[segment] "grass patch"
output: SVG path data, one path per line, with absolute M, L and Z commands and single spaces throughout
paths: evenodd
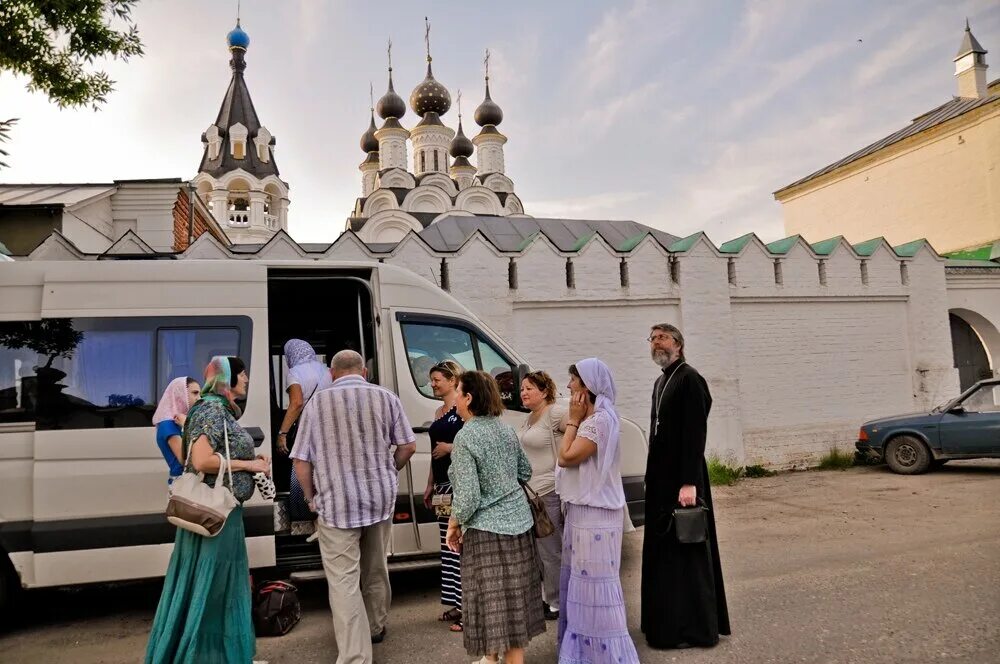
M 770 477 L 776 475 L 776 471 L 770 470 L 761 465 L 750 465 L 744 467 L 742 475 L 747 478 L 753 478 Z
M 718 458 L 713 456 L 709 458 L 707 463 L 710 482 L 711 485 L 716 486 L 723 485 L 730 486 L 736 483 L 744 474 L 744 467 L 734 467 L 727 465 Z
M 843 452 L 834 446 L 827 454 L 822 457 L 817 467 L 820 470 L 844 470 L 855 465 L 855 454 L 848 452 Z

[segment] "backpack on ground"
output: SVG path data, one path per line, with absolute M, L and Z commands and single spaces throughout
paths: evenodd
M 300 604 L 295 586 L 283 581 L 264 582 L 254 595 L 253 606 L 253 620 L 257 636 L 280 636 L 286 634 L 299 622 L 301 615 Z

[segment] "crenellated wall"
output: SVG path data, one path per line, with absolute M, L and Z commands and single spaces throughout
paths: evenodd
M 321 260 L 355 259 L 363 256 L 404 267 L 447 289 L 523 355 L 532 366 L 551 372 L 564 392 L 569 364 L 591 355 L 604 359 L 615 373 L 621 414 L 648 428 L 651 388 L 660 371 L 649 358 L 646 338 L 653 322 L 677 324 L 685 334 L 687 360 L 708 379 L 714 400 L 709 425 L 709 451 L 735 463 L 786 467 L 811 465 L 832 447 L 852 450 L 860 423 L 871 418 L 921 409 L 958 393 L 958 377 L 953 365 L 944 261 L 924 242 L 894 248 L 879 239 L 853 246 L 838 238 L 811 246 L 796 236 L 768 245 L 749 235 L 717 248 L 701 233 L 665 247 L 649 235 L 626 251 L 615 250 L 597 233 L 572 251 L 560 251 L 542 232 L 529 239 L 515 252 L 502 252 L 478 231 L 454 252 L 435 252 L 420 235 L 412 232 L 387 253 L 376 253 L 348 231 L 322 254 L 306 254 L 282 233 L 250 258 L 311 257 Z M 185 258 L 218 258 L 227 251 L 204 235 L 185 254 Z

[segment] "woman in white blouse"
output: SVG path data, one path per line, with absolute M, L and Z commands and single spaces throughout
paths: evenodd
M 545 603 L 544 612 L 546 619 L 555 621 L 559 616 L 560 597 L 559 592 L 563 523 L 560 497 L 556 491 L 555 480 L 559 443 L 565 430 L 566 408 L 556 403 L 556 384 L 549 374 L 543 371 L 536 371 L 526 375 L 522 381 L 520 393 L 522 404 L 531 411 L 518 430 L 519 439 L 532 467 L 532 476 L 528 484 L 543 500 L 550 519 L 556 527 L 556 531 L 547 537 L 536 539 L 536 547 L 542 563 L 543 585 Z

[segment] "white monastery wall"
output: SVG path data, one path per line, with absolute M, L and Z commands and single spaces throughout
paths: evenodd
M 805 245 L 796 245 L 783 256 L 772 255 L 755 239 L 738 254 L 722 254 L 703 237 L 686 250 L 669 255 L 653 242 L 644 241 L 630 252 L 616 252 L 596 237 L 579 253 L 564 255 L 540 235 L 518 253 L 503 253 L 477 235 L 455 254 L 436 254 L 411 236 L 386 262 L 404 266 L 441 284 L 441 259 L 446 258 L 449 290 L 522 353 L 532 367 L 550 371 L 565 394 L 568 365 L 587 356 L 600 356 L 614 371 L 618 388 L 618 406 L 623 415 L 647 428 L 651 388 L 660 371 L 649 359 L 646 337 L 653 322 L 676 323 L 685 334 L 687 360 L 708 379 L 714 400 L 709 425 L 709 451 L 733 463 L 762 463 L 777 467 L 804 466 L 815 462 L 832 447 L 852 451 L 858 426 L 868 418 L 919 409 L 957 392 L 957 373 L 952 367 L 944 262 L 925 248 L 912 258 L 898 258 L 887 245 L 865 259 L 843 245 L 827 256 L 817 256 Z M 574 288 L 567 286 L 566 258 L 572 259 Z M 775 284 L 774 260 L 782 262 L 782 284 Z M 627 286 L 622 284 L 621 258 L 627 263 Z M 825 262 L 826 285 L 820 284 L 820 260 Z M 902 283 L 901 263 L 906 263 L 907 284 Z M 868 284 L 863 283 L 861 263 L 866 263 Z

